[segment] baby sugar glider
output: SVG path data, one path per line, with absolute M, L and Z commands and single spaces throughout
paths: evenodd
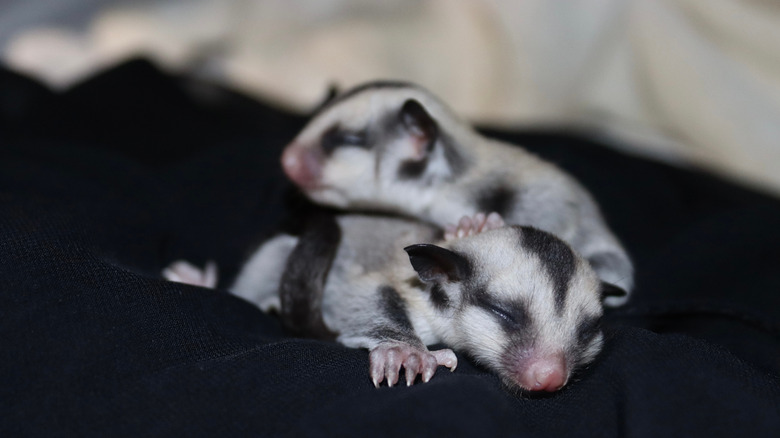
M 596 203 L 586 189 L 562 170 L 519 147 L 481 136 L 433 95 L 419 86 L 400 82 L 374 82 L 357 87 L 325 104 L 283 152 L 282 164 L 286 174 L 315 203 L 346 210 L 385 211 L 414 217 L 442 227 L 455 218 L 481 211 L 496 211 L 510 224 L 529 225 L 554 234 L 567 242 L 589 261 L 602 280 L 630 292 L 633 286 L 633 267 L 628 255 L 606 224 Z M 626 295 L 607 298 L 606 305 L 622 305 L 628 299 Z
M 230 290 L 266 311 L 277 310 L 288 327 L 304 335 L 334 339 L 349 347 L 370 349 L 370 377 L 377 388 L 383 380 L 391 387 L 398 382 L 401 368 L 408 386 L 419 376 L 426 383 L 440 364 L 454 370 L 458 360 L 450 348 L 466 354 L 497 374 L 510 388 L 528 391 L 556 391 L 565 385 L 574 371 L 593 360 L 601 349 L 603 337 L 600 327 L 603 297 L 616 291 L 601 281 L 591 266 L 564 242 L 549 233 L 528 226 L 505 226 L 498 215 L 478 215 L 461 221 L 448 240 L 441 241 L 440 229 L 408 219 L 350 214 L 320 217 L 298 237 L 281 234 L 263 244 L 247 261 Z M 189 275 L 196 270 L 179 261 L 164 272 L 169 279 L 197 283 L 207 277 Z M 426 346 L 440 343 L 449 348 L 431 352 Z

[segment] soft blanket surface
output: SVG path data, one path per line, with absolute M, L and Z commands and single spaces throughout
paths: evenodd
M 774 436 L 780 429 L 780 234 L 780 201 L 703 174 L 629 157 L 578 138 L 543 132 L 497 132 L 492 134 L 522 144 L 573 173 L 595 194 L 608 220 L 635 260 L 638 286 L 632 303 L 607 313 L 607 343 L 602 356 L 563 391 L 546 397 L 529 398 L 508 393 L 494 376 L 462 356 L 454 374 L 440 368 L 429 384 L 375 389 L 368 378 L 368 353 L 331 343 L 287 337 L 275 318 L 228 294 L 164 281 L 158 273 L 173 259 L 217 260 L 225 287 L 249 251 L 284 222 L 295 206 L 277 160 L 281 150 L 306 120 L 232 93 L 181 77 L 166 76 L 140 60 L 120 66 L 62 94 L 54 94 L 25 78 L 0 69 L 0 336 L 2 340 L 0 432 L 4 436 Z

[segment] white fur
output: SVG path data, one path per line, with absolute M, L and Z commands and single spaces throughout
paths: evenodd
M 433 227 L 409 220 L 357 215 L 344 215 L 337 218 L 342 237 L 324 287 L 322 301 L 323 320 L 329 329 L 338 334 L 337 341 L 349 347 L 374 349 L 394 339 L 382 338 L 375 330 L 393 327 L 392 315 L 387 315 L 379 291 L 383 287 L 392 287 L 401 299 L 415 336 L 424 345 L 440 343 L 469 354 L 511 383 L 516 380 L 516 371 L 507 370 L 507 359 L 563 354 L 577 346 L 577 326 L 583 316 L 600 316 L 602 312 L 599 300 L 599 279 L 585 260 L 575 254 L 576 271 L 570 282 L 562 313 L 555 310 L 553 284 L 540 260 L 520 244 L 521 227 L 501 227 L 460 238 L 437 242 L 438 231 Z M 279 283 L 298 238 L 281 234 L 262 245 L 243 267 L 231 289 L 233 293 L 254 303 L 264 311 L 280 310 Z M 444 282 L 442 286 L 449 299 L 449 306 L 444 311 L 433 304 L 427 292 L 412 282 L 417 276 L 403 248 L 411 244 L 431 242 L 454 251 L 470 260 L 474 276 L 461 282 Z M 531 341 L 522 351 L 513 350 L 512 336 L 501 324 L 500 318 L 489 309 L 469 303 L 463 298 L 468 284 L 483 284 L 492 297 L 503 302 L 522 301 L 527 308 Z M 592 361 L 600 349 L 604 338 L 599 334 L 586 346 L 578 357 L 567 358 L 569 370 Z M 458 362 L 448 349 L 433 353 L 441 364 L 454 368 Z
M 262 245 L 243 266 L 230 290 L 234 294 L 256 304 L 262 311 L 280 310 L 281 306 L 279 295 L 279 285 L 288 257 L 298 242 L 298 238 L 288 235 L 282 234 L 271 239 Z
M 408 99 L 419 101 L 436 122 L 440 133 L 423 175 L 418 179 L 399 179 L 398 170 L 400 163 L 413 158 L 411 139 L 395 132 L 379 132 L 379 142 L 368 149 L 345 146 L 336 149 L 331 156 L 324 158 L 319 184 L 314 188 L 303 189 L 314 202 L 346 209 L 368 209 L 397 212 L 430 222 L 442 228 L 460 217 L 477 213 L 481 209 L 475 202 L 478 190 L 489 190 L 492 183 L 500 184 L 516 191 L 522 199 L 503 214 L 508 224 L 530 225 L 552 233 L 566 241 L 587 259 L 602 253 L 613 254 L 617 261 L 615 266 L 601 267 L 599 273 L 602 279 L 629 291 L 633 288 L 633 269 L 627 254 L 606 224 L 594 200 L 582 186 L 562 170 L 518 147 L 482 137 L 431 94 L 416 86 L 370 88 L 334 103 L 314 118 L 288 147 L 288 151 L 310 151 L 318 149 L 323 133 L 334 126 L 360 131 L 381 130 L 393 119 Z M 460 175 L 445 159 L 444 143 L 456 152 L 465 167 Z M 608 298 L 607 304 L 622 304 L 626 298 Z

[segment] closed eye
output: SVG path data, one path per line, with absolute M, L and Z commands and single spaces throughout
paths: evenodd
M 365 132 L 345 131 L 336 126 L 326 131 L 321 140 L 321 146 L 325 153 L 330 153 L 338 147 L 344 146 L 367 147 L 368 145 Z
M 524 327 L 527 323 L 527 313 L 525 307 L 520 303 L 509 303 L 499 302 L 490 298 L 485 294 L 479 294 L 477 298 L 477 304 L 484 309 L 489 311 L 497 316 L 504 325 L 517 329 Z
M 358 133 L 344 132 L 342 135 L 341 140 L 343 144 L 348 145 L 357 146 L 361 146 L 365 145 L 366 141 L 365 135 Z
M 515 325 L 517 324 L 517 320 L 507 311 L 499 307 L 492 305 L 486 305 L 486 308 L 501 318 L 501 319 L 510 324 Z

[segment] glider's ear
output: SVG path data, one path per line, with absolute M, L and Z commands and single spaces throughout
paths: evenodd
M 469 275 L 470 269 L 470 265 L 467 259 L 461 255 L 447 249 L 430 244 L 416 244 L 405 247 L 404 249 L 408 254 L 412 265 L 421 280 L 426 283 L 447 281 L 454 282 L 460 281 L 464 279 Z
M 329 85 L 324 98 L 317 104 L 311 112 L 312 116 L 318 113 L 335 99 L 340 93 L 338 86 L 334 83 L 329 84 Z
M 601 297 L 602 303 L 606 297 L 624 297 L 628 295 L 628 294 L 624 289 L 617 286 L 611 283 L 605 282 L 601 282 Z
M 399 120 L 401 125 L 413 141 L 415 153 L 414 160 L 423 160 L 431 150 L 437 139 L 438 135 L 438 124 L 433 118 L 425 109 L 421 103 L 414 99 L 407 99 L 403 105 L 399 114 Z

